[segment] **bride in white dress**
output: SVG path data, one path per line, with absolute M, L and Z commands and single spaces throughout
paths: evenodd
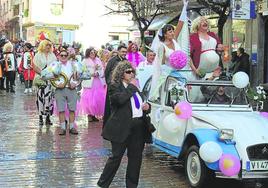
M 187 9 L 188 1 L 184 0 L 183 1 L 184 4 L 179 21 L 175 29 L 172 25 L 167 24 L 162 27 L 158 32 L 157 37 L 156 35 L 152 44 L 151 48 L 156 54 L 156 58 L 154 62 L 154 71 L 152 79 L 151 92 L 151 98 L 156 100 L 159 96 L 159 90 L 161 86 L 165 81 L 167 76 L 175 70 L 175 69 L 170 66 L 169 58 L 172 53 L 176 51 L 180 50 L 186 53 L 189 58 L 189 35 L 187 13 Z M 187 63 L 185 67 L 179 71 L 176 71 L 177 76 L 181 77 L 183 81 L 189 80 L 196 79 L 192 72 L 191 66 Z

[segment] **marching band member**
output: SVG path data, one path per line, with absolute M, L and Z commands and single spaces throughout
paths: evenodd
M 65 108 L 66 104 L 69 111 L 69 133 L 72 134 L 78 134 L 78 132 L 74 126 L 76 108 L 78 96 L 74 86 L 70 84 L 67 85 L 66 83 L 62 83 L 58 85 L 58 88 L 56 88 L 55 95 L 56 103 L 59 114 L 60 130 L 59 135 L 65 135 L 67 126 L 65 122 L 66 117 L 65 116 Z M 68 81 L 70 81 L 71 77 L 73 76 L 75 81 L 76 80 L 77 80 L 76 72 L 74 70 L 73 62 L 68 60 L 68 52 L 65 50 L 61 50 L 58 57 L 60 64 L 61 62 L 61 72 L 66 76 Z
M 15 93 L 14 86 L 15 79 L 16 63 L 16 58 L 13 52 L 13 45 L 9 42 L 5 44 L 3 48 L 4 61 L 6 78 L 6 92 L 10 92 Z
M 34 54 L 32 50 L 33 46 L 32 47 L 31 43 L 25 43 L 24 50 L 25 48 L 25 51 L 23 55 L 22 61 L 20 65 L 21 69 L 22 68 L 24 79 L 25 85 L 25 89 L 24 93 L 26 94 L 29 93 L 27 92 L 32 93 L 32 85 L 35 74 L 34 70 L 33 69 L 33 62 Z

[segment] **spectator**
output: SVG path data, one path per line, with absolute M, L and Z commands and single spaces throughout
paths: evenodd
M 137 68 L 137 77 L 139 84 L 140 89 L 142 90 L 147 80 L 152 76 L 153 72 L 153 63 L 155 59 L 156 54 L 151 50 L 148 50 L 146 56 L 146 60 L 140 63 L 138 67 Z
M 139 50 L 138 45 L 135 43 L 131 43 L 128 47 L 127 60 L 128 58 L 129 62 L 131 62 L 132 65 L 135 69 L 139 64 L 139 63 L 145 60 L 145 58 Z
M 111 113 L 110 105 L 110 101 L 108 96 L 109 94 L 109 87 L 111 83 L 112 75 L 113 71 L 120 61 L 126 60 L 127 48 L 124 46 L 119 46 L 118 49 L 118 54 L 109 60 L 106 67 L 105 72 L 105 80 L 107 85 L 107 89 L 108 91 L 106 95 L 105 108 L 105 110 L 103 120 L 103 124 L 104 126 Z
M 249 56 L 246 52 L 245 54 L 244 48 L 240 47 L 237 51 L 237 60 L 234 68 L 234 72 L 232 73 L 236 74 L 235 73 L 240 71 L 244 72 L 248 74 L 249 77 L 250 75 L 250 67 Z

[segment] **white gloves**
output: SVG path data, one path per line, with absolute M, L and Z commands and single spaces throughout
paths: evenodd
M 188 2 L 190 1 L 186 0 L 183 0 L 183 3 L 184 5 L 182 10 L 181 13 L 179 20 L 179 21 L 186 22 L 187 22 L 188 18 L 187 17 L 187 10 Z

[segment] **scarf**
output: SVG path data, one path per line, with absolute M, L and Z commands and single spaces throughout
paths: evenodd
M 135 68 L 139 65 L 139 58 L 140 60 L 139 56 L 140 56 L 138 52 L 133 52 L 135 53 L 131 52 L 129 53 L 128 54 L 128 59 L 132 64 Z

